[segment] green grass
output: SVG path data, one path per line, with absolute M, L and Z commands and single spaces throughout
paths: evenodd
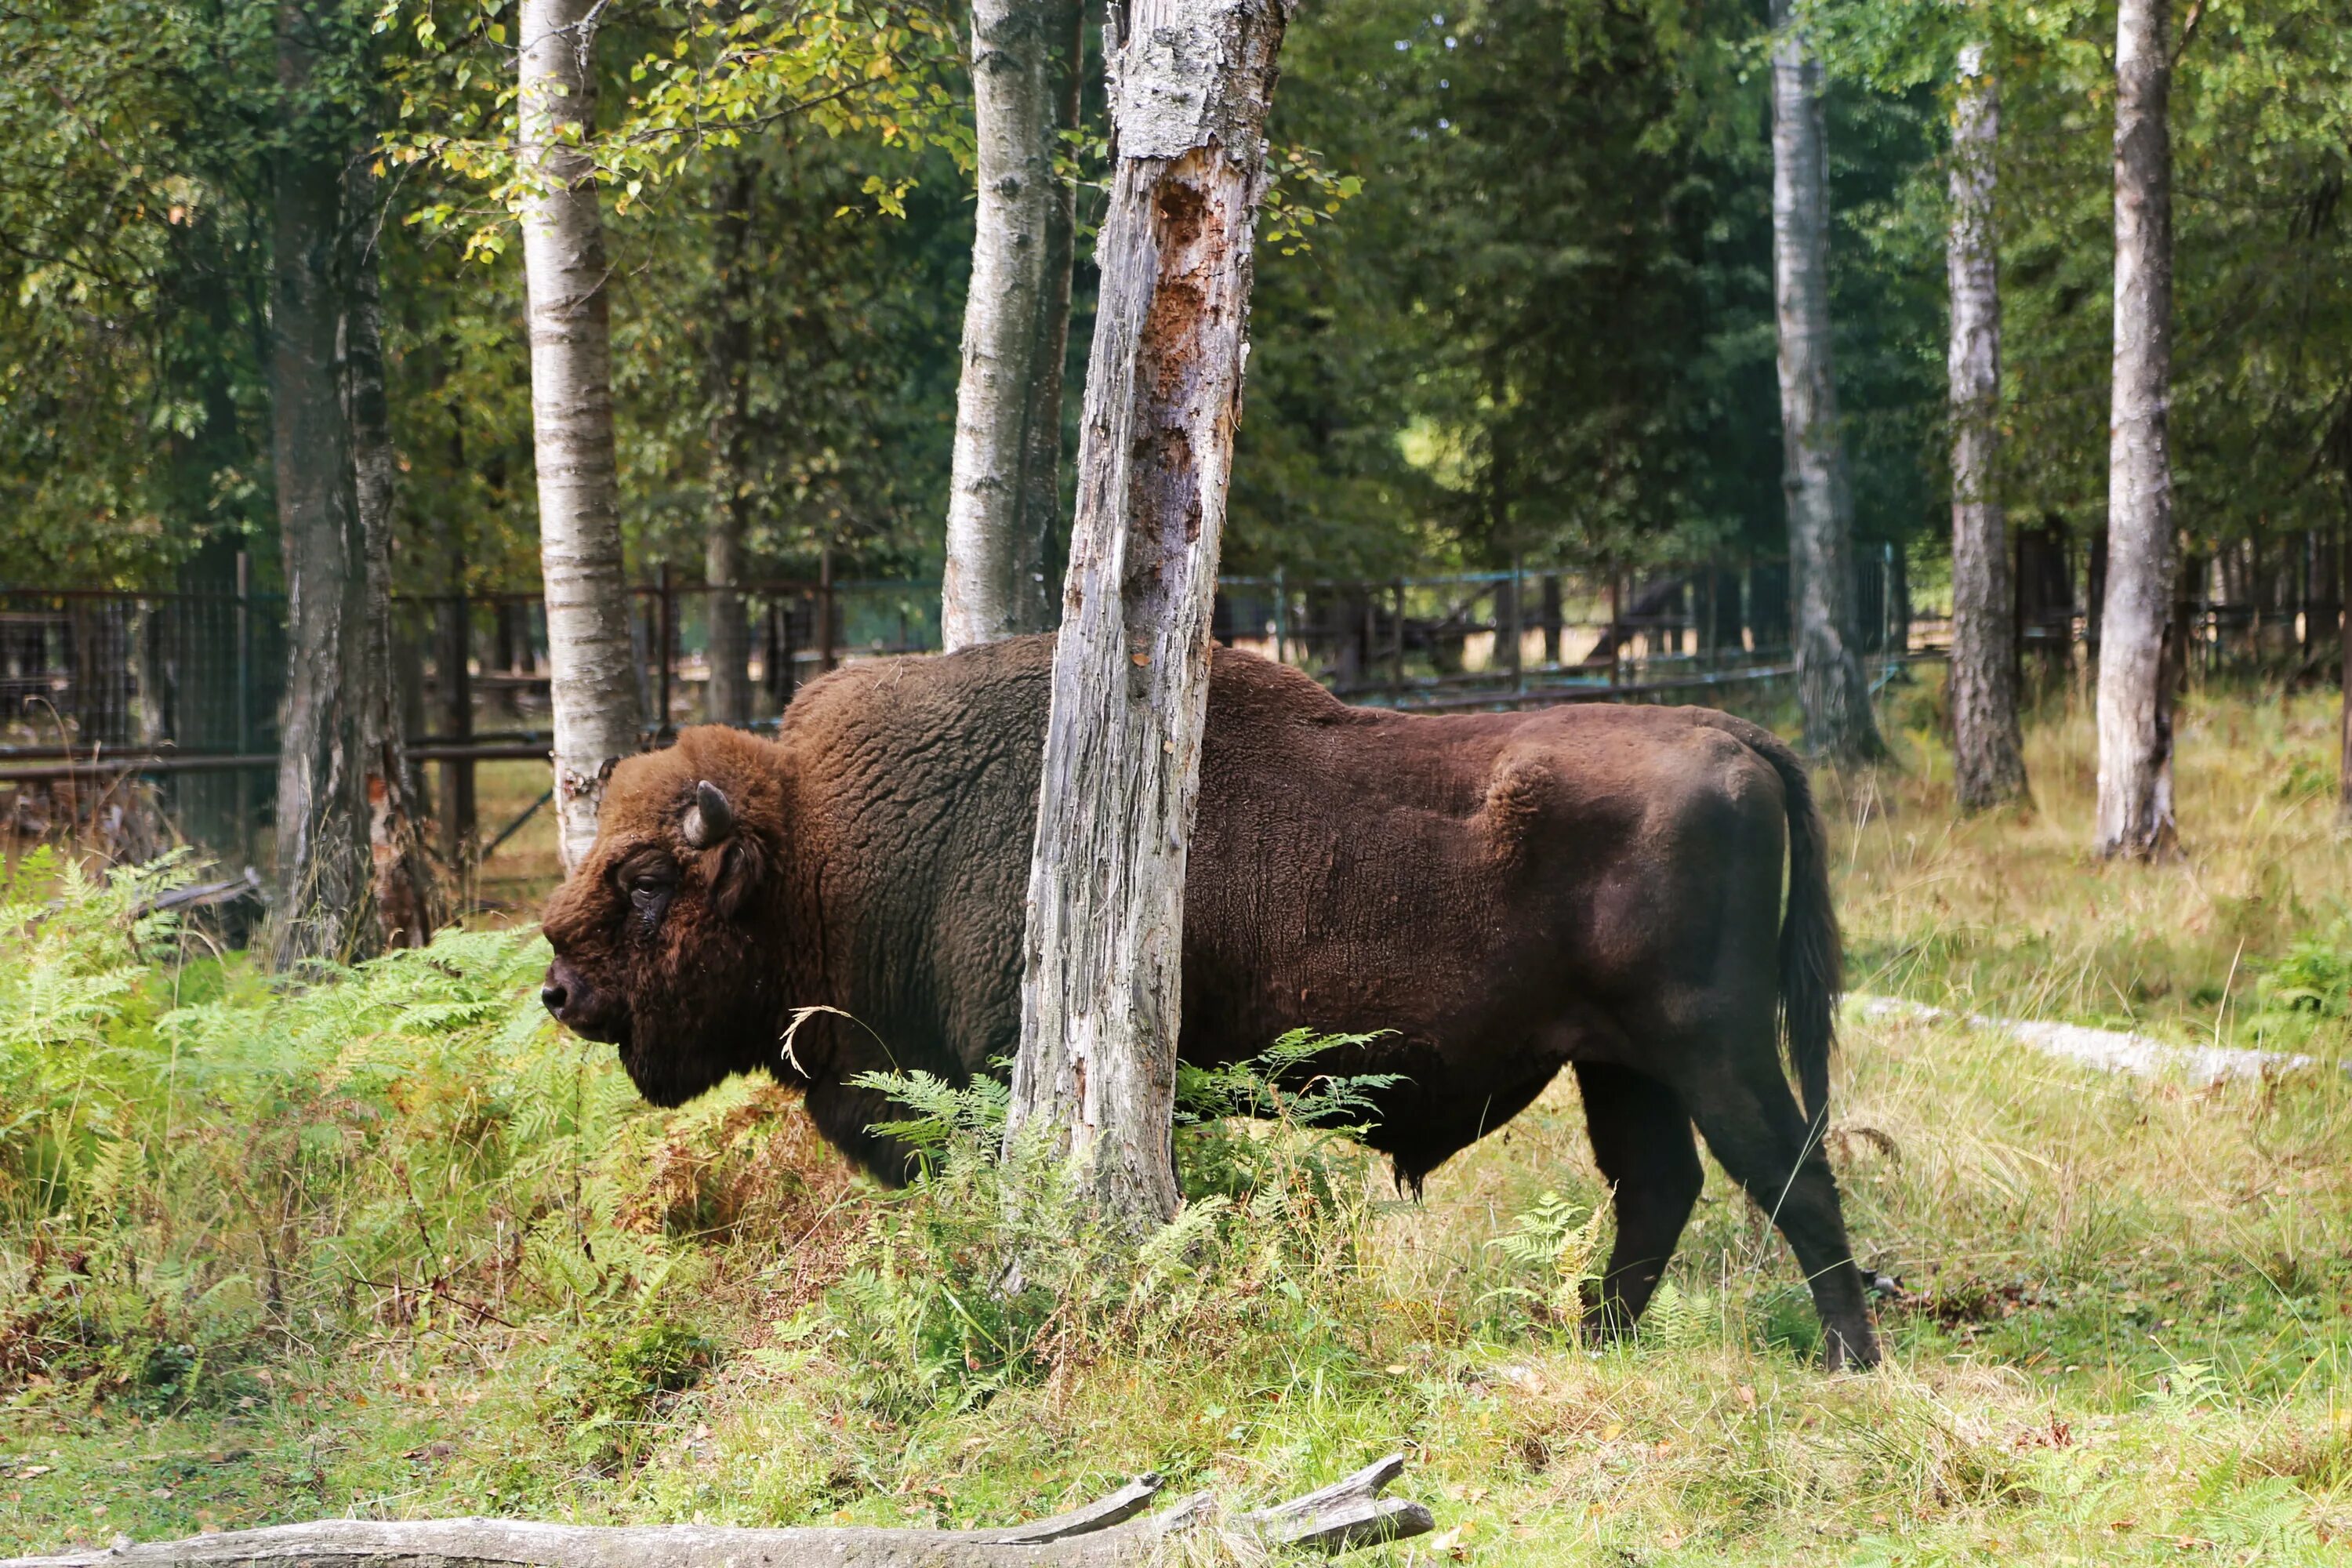
M 1492 1563 L 2344 1562 L 2352 1505 L 2352 1076 L 2331 1070 L 2226 1087 L 2098 1076 L 1964 1027 L 1848 1019 L 1832 1143 L 1864 1262 L 1898 1283 L 1879 1304 L 1890 1363 L 1872 1377 L 1824 1377 L 1795 1268 L 1760 1215 L 1715 1170 L 1670 1283 L 1638 1344 L 1589 1351 L 1559 1308 L 1590 1240 L 1575 1229 L 1601 1195 L 1568 1085 L 1433 1176 L 1425 1204 L 1402 1204 L 1349 1146 L 1309 1130 L 1190 1139 L 1199 1208 L 1182 1268 L 1122 1271 L 1066 1216 L 1040 1220 L 1051 1177 L 948 1159 L 930 1190 L 892 1196 L 845 1177 L 782 1091 L 738 1084 L 677 1113 L 645 1109 L 606 1058 L 546 1031 L 530 993 L 541 950 L 528 932 L 484 934 L 289 991 L 127 914 L 134 893 L 21 878 L 0 979 L 0 1552 L 347 1512 L 398 1517 L 488 1512 L 584 1520 L 993 1523 L 1066 1506 L 1145 1468 L 1251 1500 L 1297 1492 L 1400 1445 L 1445 1535 L 1390 1557 Z M 2021 1016 L 2115 1019 L 2186 1038 L 2282 1041 L 2341 1058 L 2344 859 L 2326 793 L 2278 785 L 2328 746 L 2318 703 L 2200 702 L 2183 742 L 2184 864 L 2105 868 L 2083 857 L 2087 727 L 2054 711 L 2034 728 L 2035 810 L 1955 826 L 1939 760 L 1914 735 L 1905 769 L 1843 788 L 1842 893 L 1864 986 Z M 1021 1300 L 991 1293 L 1009 1255 L 1045 1246 Z

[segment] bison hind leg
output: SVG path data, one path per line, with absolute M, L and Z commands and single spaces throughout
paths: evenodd
M 1629 1332 L 1646 1308 L 1676 1246 L 1705 1181 L 1689 1114 L 1675 1089 L 1654 1079 L 1611 1063 L 1586 1061 L 1574 1064 L 1595 1160 L 1612 1191 L 1617 1235 L 1599 1288 L 1586 1292 L 1586 1327 L 1597 1339 L 1613 1339 Z
M 1801 1114 L 1767 1034 L 1749 1051 L 1727 1053 L 1705 1062 L 1683 1087 L 1684 1099 L 1713 1153 L 1783 1235 L 1802 1268 L 1822 1326 L 1824 1363 L 1832 1369 L 1874 1367 L 1881 1358 L 1866 1305 L 1862 1278 L 1852 1254 L 1836 1185 L 1818 1133 Z

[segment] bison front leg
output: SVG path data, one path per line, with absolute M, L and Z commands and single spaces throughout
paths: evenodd
M 1709 1149 L 1775 1225 L 1794 1251 L 1807 1279 L 1824 1331 L 1824 1359 L 1830 1369 L 1873 1367 L 1881 1358 L 1866 1307 L 1863 1280 L 1851 1251 L 1835 1183 L 1819 1139 L 1810 1133 L 1768 1035 L 1750 1049 L 1710 1060 L 1682 1090 Z
M 1587 1291 L 1586 1329 L 1600 1339 L 1614 1338 L 1630 1331 L 1647 1305 L 1674 1251 L 1705 1182 L 1688 1112 L 1674 1089 L 1646 1076 L 1612 1064 L 1580 1061 L 1575 1069 L 1596 1162 L 1612 1190 L 1617 1235 L 1599 1289 Z

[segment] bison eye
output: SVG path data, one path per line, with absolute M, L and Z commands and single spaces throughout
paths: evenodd
M 659 924 L 674 892 L 674 883 L 667 879 L 642 878 L 628 883 L 627 891 L 631 906 L 642 928 L 649 933 Z
M 666 857 L 637 857 L 624 864 L 614 872 L 614 882 L 625 898 L 632 915 L 632 921 L 643 934 L 650 935 L 664 917 L 677 883 L 677 868 Z

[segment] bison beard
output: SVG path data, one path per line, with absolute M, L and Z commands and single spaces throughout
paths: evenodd
M 1822 1140 L 1839 959 L 1821 826 L 1801 765 L 1768 731 L 1710 710 L 1572 706 L 1529 714 L 1421 718 L 1346 707 L 1300 673 L 1246 654 L 1216 653 L 1184 915 L 1182 1057 L 1207 1065 L 1249 1058 L 1286 1029 L 1384 1033 L 1319 1065 L 1330 1072 L 1397 1074 L 1368 1137 L 1410 1184 L 1530 1103 L 1564 1066 L 1576 1072 L 1598 1165 L 1613 1188 L 1617 1239 L 1591 1316 L 1605 1332 L 1627 1329 L 1648 1302 L 1703 1184 L 1692 1125 L 1790 1241 L 1815 1296 L 1832 1365 L 1874 1363 L 1877 1352 Z M 809 1112 L 828 1139 L 884 1180 L 904 1180 L 908 1151 L 869 1129 L 892 1110 L 847 1080 L 870 1069 L 927 1070 L 956 1082 L 1001 1068 L 1018 1042 L 1024 911 L 1048 696 L 1051 637 L 1024 637 L 937 658 L 873 661 L 829 676 L 799 694 L 774 743 L 719 727 L 686 731 L 674 749 L 624 761 L 608 784 L 596 847 L 548 905 L 550 1011 L 586 1037 L 611 1042 L 646 1098 L 672 1106 L 738 1073 L 761 1069 L 806 1087 Z M 797 1008 L 840 1008 L 807 1019 L 787 1060 L 779 1043 Z M 1806 1096 L 1801 1113 L 1780 1062 L 1781 1026 Z

